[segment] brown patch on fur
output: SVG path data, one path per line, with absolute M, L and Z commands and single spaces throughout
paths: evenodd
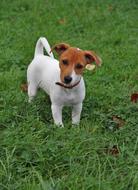
M 85 58 L 82 50 L 78 50 L 77 48 L 70 47 L 70 48 L 66 50 L 62 55 L 61 53 L 60 60 L 60 64 L 59 64 L 61 71 L 61 78 L 62 82 L 64 81 L 64 77 L 66 76 L 70 76 L 73 71 L 74 70 L 77 75 L 82 75 L 84 69 L 86 64 Z M 82 65 L 82 68 L 77 68 L 77 66 L 78 64 Z M 67 60 L 68 64 L 65 65 L 63 62 L 65 60 Z
M 21 84 L 20 89 L 21 87 L 22 92 L 27 92 L 28 90 L 28 86 L 25 82 L 25 84 Z
M 53 46 L 50 52 L 52 52 L 54 50 L 60 55 L 66 50 L 70 47 L 70 45 L 65 43 L 61 43 L 59 44 L 55 44 L 57 45 Z
M 87 64 L 89 64 L 93 62 L 94 62 L 98 65 L 101 65 L 101 60 L 96 54 L 94 51 L 84 51 L 84 54 L 86 58 L 87 62 Z
M 101 60 L 100 59 L 93 51 L 84 51 L 74 47 L 70 47 L 70 45 L 63 43 L 62 43 L 54 46 L 51 50 L 51 51 L 54 50 L 60 55 L 59 64 L 61 72 L 61 81 L 64 82 L 64 77 L 69 76 L 71 75 L 74 70 L 77 75 L 82 75 L 86 65 L 92 63 L 92 62 L 96 62 L 97 65 L 100 65 Z

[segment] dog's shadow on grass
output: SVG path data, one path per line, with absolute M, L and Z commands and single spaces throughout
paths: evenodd
M 48 124 L 52 124 L 53 122 L 51 107 L 51 103 L 50 98 L 48 95 L 44 94 L 42 98 L 42 93 L 40 96 L 36 98 L 35 103 L 37 107 L 37 111 L 41 121 Z M 99 107 L 98 103 L 95 98 L 90 97 L 88 99 L 87 97 L 83 104 L 83 107 L 81 116 L 81 120 L 86 119 L 86 120 L 90 120 L 94 119 L 94 112 L 95 108 Z M 71 125 L 71 114 L 72 108 L 70 107 L 66 107 L 66 105 L 63 109 L 62 113 L 63 123 L 66 124 L 66 123 L 68 124 L 70 123 Z
M 52 115 L 51 106 L 51 102 L 50 97 L 46 94 L 45 94 L 42 92 L 40 92 L 40 93 L 36 98 L 34 102 L 35 106 L 36 104 L 37 110 L 38 116 L 39 116 L 41 121 L 49 125 L 53 124 L 54 123 Z M 69 107 L 64 107 L 62 113 L 63 122 L 64 124 L 69 123 L 70 120 L 71 122 L 71 108 Z
M 41 91 L 39 91 L 37 96 L 33 101 L 31 105 L 31 110 L 35 110 L 33 112 L 33 114 L 40 118 L 38 119 L 47 125 L 49 125 L 53 124 L 54 121 L 53 120 L 51 108 L 51 104 L 50 97 L 46 94 Z M 88 97 L 84 100 L 83 105 L 83 107 L 81 116 L 81 120 L 85 119 L 86 120 L 91 121 L 95 120 L 94 118 L 96 117 L 94 111 L 94 110 L 99 107 L 98 103 L 96 99 L 92 97 Z M 63 123 L 69 125 L 71 125 L 71 114 L 72 108 L 70 107 L 66 107 L 66 105 L 63 109 L 62 113 Z M 30 111 L 30 108 L 29 109 Z
M 42 91 L 38 97 L 36 97 L 35 103 L 37 107 L 37 113 L 40 118 L 41 121 L 47 124 L 51 124 L 53 120 L 52 118 L 51 107 L 51 103 L 50 98 L 47 94 L 43 94 Z
M 42 101 L 42 98 L 38 103 L 38 99 L 37 102 L 38 109 L 37 110 L 40 118 L 42 122 L 43 120 L 43 122 L 48 124 L 52 124 L 54 123 L 52 115 L 51 107 L 51 103 L 50 99 L 48 95 L 45 95 L 45 99 L 44 97 Z M 71 107 L 64 107 L 62 111 L 62 116 L 63 122 L 64 124 L 68 124 L 70 123 L 71 125 Z

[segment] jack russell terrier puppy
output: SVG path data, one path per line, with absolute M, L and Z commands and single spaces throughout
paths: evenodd
M 80 117 L 82 109 L 82 103 L 85 97 L 85 87 L 83 77 L 82 78 L 83 71 L 88 64 L 90 65 L 92 62 L 96 62 L 97 66 L 101 64 L 101 59 L 92 51 L 84 51 L 78 48 L 72 47 L 65 43 L 61 43 L 56 45 L 51 49 L 49 44 L 46 38 L 42 37 L 38 39 L 35 50 L 34 58 L 28 67 L 27 73 L 28 89 L 29 103 L 35 97 L 38 88 L 41 88 L 50 96 L 52 113 L 55 124 L 63 127 L 62 118 L 62 110 L 63 106 L 72 106 L 72 125 L 78 125 L 80 121 Z M 54 50 L 59 54 L 59 61 L 55 59 L 52 52 Z M 47 52 L 48 56 L 44 55 L 44 47 Z

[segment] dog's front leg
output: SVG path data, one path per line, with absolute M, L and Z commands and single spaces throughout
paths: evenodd
M 82 103 L 78 103 L 80 104 L 73 105 L 72 112 L 72 124 L 74 125 L 78 125 L 80 121 L 80 117 L 82 109 Z
M 51 106 L 53 118 L 54 119 L 54 123 L 59 126 L 64 127 L 62 121 L 62 110 L 63 106 L 59 106 L 59 105 L 52 104 Z

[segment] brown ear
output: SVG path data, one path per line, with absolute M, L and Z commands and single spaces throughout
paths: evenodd
M 66 50 L 70 47 L 70 45 L 65 43 L 59 43 L 61 44 L 56 44 L 56 45 L 52 47 L 51 52 L 54 50 L 60 55 Z
M 84 51 L 84 55 L 86 60 L 86 64 L 90 64 L 90 63 L 94 62 L 99 66 L 101 66 L 102 62 L 101 58 L 97 56 L 95 52 L 91 51 Z

